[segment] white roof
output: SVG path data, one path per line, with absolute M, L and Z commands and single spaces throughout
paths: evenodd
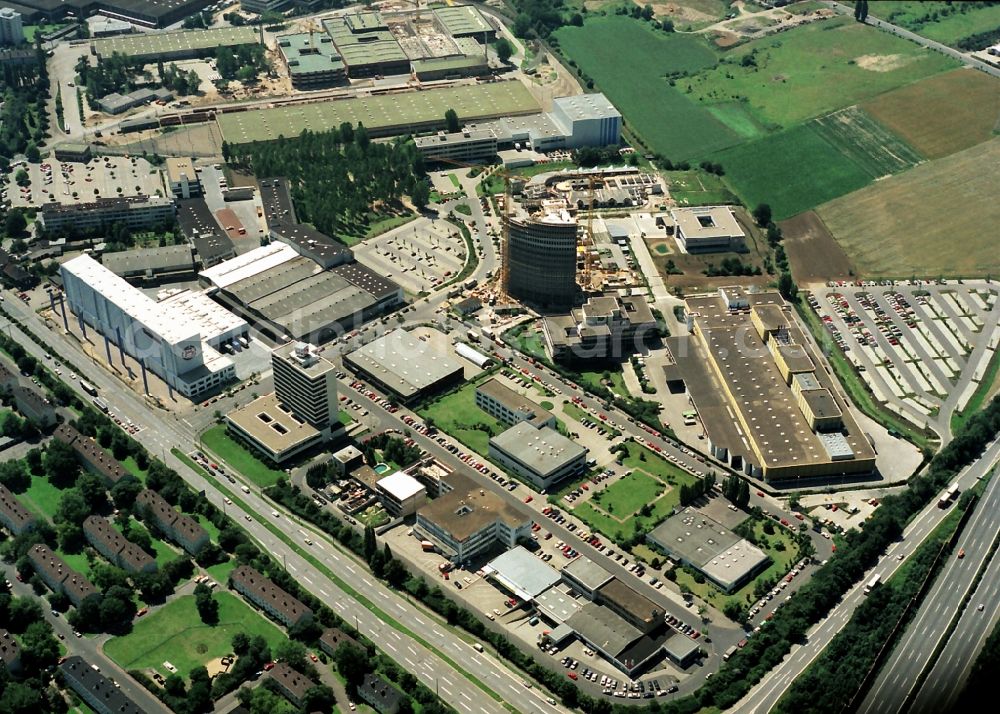
M 242 318 L 230 312 L 203 293 L 183 290 L 161 300 L 158 304 L 176 318 L 194 326 L 199 332 L 203 340 L 211 341 L 217 337 L 248 328 L 247 322 Z
M 279 241 L 275 241 L 266 246 L 259 247 L 234 258 L 222 262 L 201 272 L 200 276 L 218 287 L 223 289 L 240 281 L 258 274 L 298 257 L 298 253 L 289 245 Z
M 425 491 L 425 487 L 417 480 L 413 477 L 401 471 L 398 471 L 390 475 L 381 479 L 377 482 L 377 486 L 391 495 L 400 501 L 404 501 Z
M 580 120 L 616 117 L 622 116 L 602 92 L 574 96 L 557 98 L 553 100 L 554 108 L 559 108 L 570 120 Z

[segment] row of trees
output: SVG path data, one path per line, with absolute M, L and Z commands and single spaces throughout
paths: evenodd
M 48 135 L 49 121 L 46 103 L 50 95 L 45 53 L 36 46 L 36 62 L 17 66 L 4 64 L 0 76 L 0 155 L 0 167 L 6 169 L 13 156 L 30 151 L 29 160 L 38 160 L 39 151 L 37 147 L 43 143 Z
M 739 508 L 744 509 L 749 505 L 750 495 L 749 483 L 744 479 L 733 473 L 723 480 L 722 485 L 723 494 L 728 500 Z
M 21 651 L 20 668 L 16 681 L 5 667 L 0 667 L 0 711 L 15 714 L 36 714 L 41 711 L 61 714 L 68 711 L 68 704 L 52 682 L 50 669 L 54 669 L 60 655 L 60 647 L 37 599 L 14 597 L 0 580 L 0 627 L 18 637 Z

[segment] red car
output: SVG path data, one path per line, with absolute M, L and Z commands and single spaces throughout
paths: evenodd
M 148 607 L 144 607 L 137 611 L 136 616 L 137 618 L 143 616 L 148 613 Z
M 571 671 L 567 673 L 567 676 L 573 680 L 578 680 L 578 676 L 576 672 Z
M 314 662 L 318 662 L 319 661 L 317 656 L 314 652 L 309 654 L 310 659 Z
M 524 503 L 531 503 L 533 500 L 533 496 L 529 495 L 524 499 Z
M 759 497 L 763 497 L 766 495 L 761 491 L 757 491 L 756 494 Z
M 963 547 L 958 553 L 957 557 L 960 559 L 964 558 L 965 554 L 965 551 Z
M 269 671 L 274 668 L 275 664 L 276 663 L 272 661 L 267 663 L 266 663 L 263 668 L 265 671 Z

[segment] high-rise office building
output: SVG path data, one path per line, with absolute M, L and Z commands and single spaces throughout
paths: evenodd
M 573 303 L 578 292 L 576 283 L 577 247 L 577 222 L 566 210 L 534 217 L 510 217 L 508 232 L 506 292 L 513 297 L 547 307 L 567 306 Z
M 293 414 L 328 436 L 332 426 L 339 421 L 336 370 L 333 364 L 320 356 L 316 347 L 303 342 L 293 342 L 278 348 L 272 353 L 272 361 L 275 395 L 280 403 L 289 408 Z
M 25 41 L 21 14 L 10 7 L 4 7 L 0 9 L 0 45 L 18 45 Z

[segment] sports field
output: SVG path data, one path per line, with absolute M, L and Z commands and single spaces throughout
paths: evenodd
M 281 136 L 294 138 L 306 130 L 320 132 L 338 128 L 344 121 L 355 126 L 360 123 L 374 133 L 384 135 L 444 126 L 444 116 L 448 109 L 454 109 L 463 122 L 539 112 L 540 108 L 525 86 L 516 80 L 389 94 L 275 107 L 218 115 L 217 121 L 224 140 L 229 143 L 243 143 L 274 140 Z
M 870 3 L 870 14 L 898 25 L 933 40 L 946 44 L 953 45 L 959 40 L 970 35 L 1000 26 L 1000 5 L 993 5 L 982 2 L 929 2 L 925 0 L 881 0 Z
M 123 669 L 155 670 L 165 677 L 171 673 L 163 667 L 163 662 L 170 662 L 184 678 L 196 666 L 203 665 L 232 651 L 231 641 L 234 634 L 243 632 L 251 636 L 262 635 L 273 648 L 286 637 L 279 628 L 254 610 L 237 596 L 221 590 L 212 596 L 219 602 L 219 624 L 212 626 L 203 624 L 196 608 L 194 595 L 188 595 L 177 598 L 143 618 L 137 620 L 131 633 L 108 640 L 103 651 Z
M 726 181 L 749 207 L 765 202 L 771 206 L 775 220 L 782 220 L 864 186 L 874 178 L 854 161 L 823 137 L 813 123 L 807 123 L 768 137 L 719 152 L 711 158 L 722 164 L 726 172 Z
M 922 157 L 903 140 L 891 132 L 864 111 L 855 106 L 815 119 L 810 122 L 818 133 L 875 178 L 897 173 L 919 162 Z
M 1000 275 L 1000 253 L 996 249 L 995 226 L 1000 225 L 1000 201 L 996 201 L 996 188 L 1000 183 L 1000 137 L 935 161 L 923 164 L 821 206 L 817 213 L 844 249 L 860 276 L 909 277 L 913 275 L 928 277 Z
M 929 158 L 939 158 L 988 140 L 995 134 L 1000 108 L 1000 79 L 969 69 L 959 69 L 940 74 L 878 96 L 862 104 L 862 108 Z
M 750 42 L 733 50 L 725 62 L 717 67 L 677 81 L 676 87 L 682 94 L 690 90 L 690 97 L 695 103 L 736 105 L 750 116 L 744 117 L 733 108 L 718 116 L 737 132 L 749 122 L 768 127 L 789 127 L 806 119 L 834 111 L 923 78 L 958 66 L 957 61 L 881 31 L 854 22 L 853 18 L 840 18 L 811 23 L 771 36 Z M 753 63 L 742 67 L 742 58 L 752 53 Z
M 670 86 L 665 75 L 677 72 L 693 72 L 716 65 L 716 56 L 703 39 L 692 36 L 656 32 L 647 24 L 622 16 L 589 18 L 582 27 L 565 26 L 556 33 L 562 52 L 576 63 L 583 72 L 596 82 L 595 91 L 602 91 L 623 114 L 627 126 L 639 135 L 651 150 L 674 160 L 691 159 L 740 142 L 742 136 L 704 108 L 693 102 L 679 88 Z

